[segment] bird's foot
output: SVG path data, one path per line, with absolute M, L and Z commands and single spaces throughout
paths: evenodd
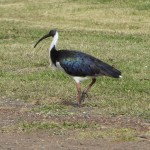
M 82 101 L 83 103 L 85 99 L 85 95 L 88 99 L 89 97 L 87 93 L 83 91 L 80 98 L 80 104 Z

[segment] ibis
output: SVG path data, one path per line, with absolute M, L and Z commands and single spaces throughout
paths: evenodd
M 43 37 L 38 40 L 34 46 L 35 49 L 36 45 L 44 39 L 45 39 L 49 37 L 52 37 L 53 39 L 50 45 L 49 50 L 49 57 L 52 65 L 65 73 L 74 79 L 76 83 L 77 95 L 77 104 L 80 105 L 82 101 L 84 101 L 85 96 L 89 90 L 93 85 L 96 81 L 96 78 L 99 76 L 108 76 L 114 78 L 121 78 L 121 72 L 110 65 L 90 55 L 79 51 L 73 50 L 56 50 L 56 46 L 58 39 L 58 33 L 56 29 L 52 29 L 54 30 L 50 30 L 48 34 L 44 35 Z M 91 82 L 82 92 L 81 90 L 80 83 L 82 80 L 89 79 L 90 77 L 92 81 Z

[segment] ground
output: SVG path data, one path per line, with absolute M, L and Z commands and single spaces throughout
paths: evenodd
M 150 46 L 150 0 L 51 0 L 0 0 L 0 150 L 32 149 L 33 150 L 49 149 L 54 150 L 61 149 L 68 150 L 80 149 L 123 150 L 147 150 L 150 146 Z M 115 79 L 107 77 L 98 77 L 96 82 L 90 90 L 84 103 L 80 107 L 76 107 L 76 89 L 74 81 L 69 77 L 62 73 L 50 67 L 49 58 L 49 54 L 47 50 L 52 39 L 50 38 L 41 42 L 34 49 L 34 44 L 44 35 L 54 28 L 58 30 L 59 36 L 59 40 L 56 49 L 78 50 L 98 58 L 121 71 L 123 79 Z M 83 90 L 91 81 L 87 80 L 80 84 Z
M 80 150 L 78 149 L 85 150 L 92 150 L 90 149 L 97 150 L 143 150 L 149 150 L 150 144 L 148 141 L 144 140 L 133 142 L 111 142 L 107 140 L 102 139 L 80 140 L 73 139 L 66 136 L 51 136 L 46 132 L 34 132 L 36 133 L 16 134 L 1 134 L 0 137 L 0 142 L 1 146 L 0 147 L 1 149 L 14 150 L 20 150 L 20 149 L 24 150 L 28 149 L 29 150 L 42 150 L 40 149 L 49 150 L 47 149 L 54 150 L 58 150 L 62 149 L 67 150 Z
M 44 149 L 44 150 L 48 149 L 55 150 L 59 149 L 72 150 L 76 150 L 80 149 L 87 150 L 93 149 L 94 150 L 134 150 L 132 149 L 141 150 L 148 150 L 150 146 L 150 139 L 149 135 L 144 134 L 149 130 L 149 125 L 148 121 L 137 118 L 121 117 L 123 116 L 106 117 L 99 115 L 95 116 L 82 114 L 81 113 L 86 111 L 86 109 L 93 109 L 91 108 L 87 108 L 83 107 L 79 108 L 74 107 L 71 111 L 76 111 L 80 108 L 80 116 L 69 117 L 67 116 L 62 117 L 56 116 L 50 116 L 44 117 L 46 116 L 30 110 L 34 108 L 39 107 L 39 105 L 26 103 L 15 100 L 6 99 L 1 101 L 0 110 L 0 125 L 1 129 L 0 140 L 0 149 L 5 150 L 5 149 L 10 150 L 15 150 L 20 149 L 24 150 L 28 149 L 35 150 L 33 149 L 39 150 Z M 101 125 L 101 130 L 109 129 L 110 127 L 119 128 L 124 128 L 124 127 L 133 129 L 137 132 L 136 137 L 133 141 L 127 140 L 120 140 L 115 138 L 115 140 L 108 136 L 94 137 L 94 138 L 89 136 L 80 138 L 77 134 L 81 132 L 79 128 L 73 130 L 59 130 L 61 134 L 51 129 L 50 130 L 44 129 L 42 130 L 38 129 L 30 131 L 25 129 L 17 125 L 21 122 L 24 121 L 30 122 L 37 121 L 42 119 L 44 123 L 48 120 L 61 122 L 65 120 L 74 122 L 80 120 L 84 120 L 88 122 L 93 122 Z M 82 130 L 82 132 L 86 132 L 86 130 L 90 130 L 92 128 Z M 99 130 L 99 127 L 93 130 Z M 27 131 L 22 130 L 24 129 Z

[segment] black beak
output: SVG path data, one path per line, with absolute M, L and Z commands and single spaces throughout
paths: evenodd
M 34 44 L 34 49 L 36 47 L 39 42 L 46 38 L 50 37 L 50 34 L 47 34 L 45 35 L 37 41 L 35 45 Z

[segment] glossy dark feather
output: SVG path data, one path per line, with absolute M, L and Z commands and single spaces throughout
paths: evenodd
M 89 76 L 94 77 L 103 75 L 106 76 L 110 76 L 118 79 L 121 74 L 121 72 L 109 65 L 105 63 L 94 57 L 82 52 L 77 51 L 63 50 L 56 51 L 55 48 L 51 51 L 51 58 L 54 64 L 56 65 L 56 62 L 59 62 L 61 66 L 65 71 L 68 74 L 72 76 L 78 76 L 82 77 Z

